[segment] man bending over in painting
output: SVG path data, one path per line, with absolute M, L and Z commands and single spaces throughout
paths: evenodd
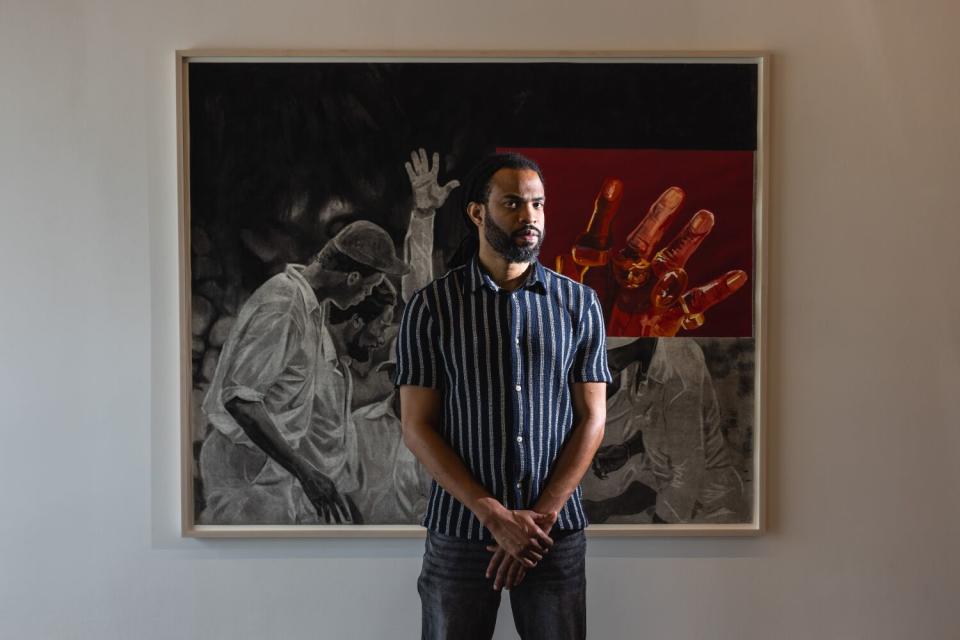
M 594 477 L 585 479 L 585 493 L 593 498 L 583 502 L 591 521 L 599 523 L 616 516 L 629 516 L 653 508 L 651 516 L 654 523 L 684 523 L 697 522 L 726 523 L 743 522 L 745 517 L 744 487 L 720 427 L 721 412 L 714 386 L 700 346 L 692 339 L 641 338 L 609 351 L 608 360 L 615 384 L 608 400 L 607 434 L 593 461 Z
M 330 320 L 330 305 L 343 310 L 364 301 L 387 274 L 404 276 L 410 268 L 397 257 L 391 238 L 382 228 L 366 220 L 350 224 L 328 242 L 309 265 L 288 265 L 285 271 L 269 279 L 244 303 L 222 351 L 203 409 L 214 426 L 201 448 L 200 463 L 206 506 L 199 519 L 204 524 L 296 524 L 358 522 L 357 509 L 345 494 L 357 488 L 357 437 L 351 418 L 352 375 L 338 348 L 345 349 L 361 324 L 351 316 L 334 325 Z

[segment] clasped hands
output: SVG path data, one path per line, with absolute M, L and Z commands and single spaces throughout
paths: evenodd
M 487 550 L 493 553 L 485 573 L 486 577 L 494 579 L 493 589 L 499 590 L 504 587 L 510 589 L 520 584 L 528 570 L 536 567 L 553 545 L 553 541 L 548 534 L 557 519 L 557 512 L 540 513 L 534 510 L 509 510 L 502 507 L 494 512 L 485 525 L 496 540 L 496 544 L 488 546 Z

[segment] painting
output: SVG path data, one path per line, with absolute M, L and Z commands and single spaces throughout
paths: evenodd
M 540 263 L 597 291 L 607 325 L 608 358 L 615 383 L 609 385 L 606 434 L 581 488 L 593 535 L 750 535 L 763 531 L 763 398 L 767 55 L 754 53 L 690 54 L 434 52 L 300 53 L 187 51 L 177 53 L 180 173 L 182 529 L 190 536 L 419 536 L 431 480 L 403 444 L 394 379 L 397 326 L 412 293 L 473 255 L 459 185 L 475 162 L 492 152 L 515 151 L 535 160 L 543 170 L 548 206 Z

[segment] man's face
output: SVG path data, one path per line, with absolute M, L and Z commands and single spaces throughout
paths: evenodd
M 346 309 L 359 303 L 368 297 L 376 286 L 383 280 L 384 274 L 379 272 L 364 277 L 355 271 L 347 274 L 343 285 L 336 288 L 329 298 L 339 309 Z
M 340 353 L 348 355 L 356 362 L 367 362 L 373 350 L 384 347 L 389 336 L 394 314 L 392 306 L 387 306 L 378 317 L 365 322 L 359 314 L 354 314 L 344 322 L 328 326 Z
M 483 211 L 482 234 L 489 245 L 509 262 L 514 263 L 532 262 L 538 255 L 545 232 L 545 197 L 543 183 L 534 170 L 505 168 L 495 172 L 490 183 L 490 194 L 486 204 L 482 205 Z
M 397 326 L 393 324 L 394 314 L 394 306 L 387 306 L 379 316 L 367 322 L 352 340 L 348 350 L 357 354 L 351 356 L 360 360 L 366 360 L 372 351 L 383 348 L 391 336 L 392 330 Z

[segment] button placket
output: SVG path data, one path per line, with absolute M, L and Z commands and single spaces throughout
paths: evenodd
M 517 376 L 515 380 L 516 401 L 518 409 L 518 419 L 514 423 L 516 428 L 515 460 L 517 460 L 517 476 L 515 499 L 518 506 L 523 506 L 522 489 L 522 480 L 525 470 L 525 460 L 523 446 L 524 421 L 527 417 L 523 408 L 523 387 L 522 383 L 523 361 L 520 345 L 521 328 L 523 325 L 522 308 L 519 301 L 519 294 L 520 290 L 511 293 L 510 298 L 512 305 L 512 333 L 514 337 L 514 360 L 517 366 L 513 374 Z

